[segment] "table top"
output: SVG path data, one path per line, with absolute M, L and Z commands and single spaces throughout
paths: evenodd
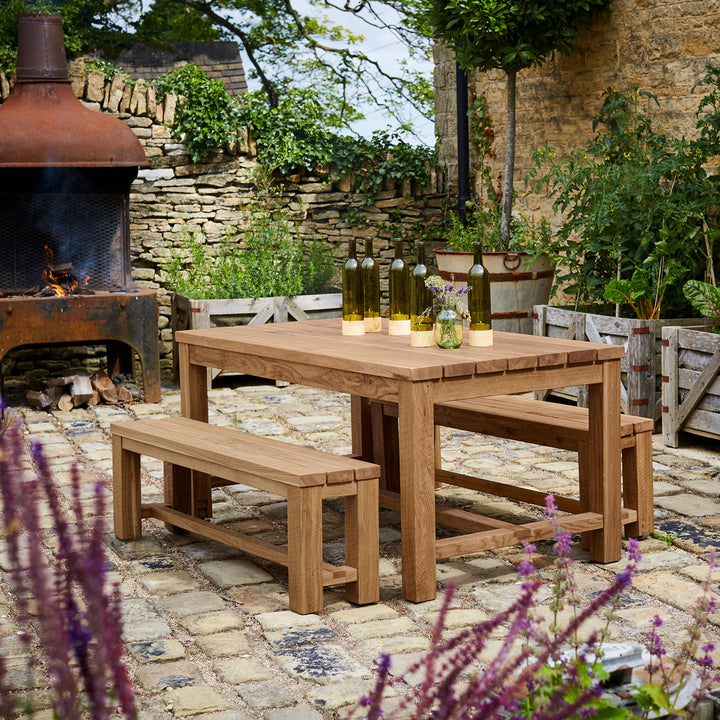
M 383 320 L 383 331 L 356 337 L 342 335 L 340 318 L 318 320 L 186 330 L 175 333 L 176 341 L 190 346 L 263 357 L 273 360 L 287 360 L 290 356 L 294 362 L 311 364 L 315 367 L 364 373 L 380 377 L 418 381 L 510 371 L 582 365 L 620 358 L 625 354 L 622 346 L 511 333 L 494 332 L 494 345 L 487 347 L 471 347 L 466 344 L 457 349 L 425 348 L 410 347 L 408 336 L 390 336 L 387 331 L 387 320 Z

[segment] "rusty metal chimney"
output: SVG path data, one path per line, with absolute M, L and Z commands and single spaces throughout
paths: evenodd
M 62 29 L 62 17 L 58 15 L 24 15 L 20 17 L 18 29 L 18 51 L 16 67 L 17 83 L 51 81 L 68 82 L 67 64 Z
M 80 168 L 139 167 L 148 165 L 143 149 L 133 132 L 119 119 L 86 108 L 73 94 L 68 75 L 61 15 L 20 15 L 18 31 L 17 81 L 10 96 L 0 107 L 0 168 L 25 167 L 75 167 Z

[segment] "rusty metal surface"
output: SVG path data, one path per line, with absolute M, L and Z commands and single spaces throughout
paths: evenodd
M 13 348 L 25 345 L 45 345 L 65 343 L 108 344 L 108 350 L 117 353 L 116 344 L 121 343 L 128 348 L 122 370 L 129 373 L 130 350 L 135 351 L 141 360 L 145 402 L 160 402 L 160 390 L 158 335 L 158 311 L 155 291 L 147 289 L 140 289 L 129 293 L 100 293 L 92 295 L 64 296 L 41 298 L 0 298 L 0 360 Z
M 18 28 L 18 51 L 16 67 L 17 82 L 41 81 L 49 79 L 68 80 L 67 65 L 62 26 L 62 17 L 58 15 L 36 14 L 24 14 L 19 17 Z
M 87 109 L 73 94 L 68 78 L 61 22 L 57 22 L 59 15 L 23 15 L 19 20 L 18 78 L 10 96 L 0 107 L 0 167 L 143 167 L 148 165 L 142 146 L 131 129 L 117 118 Z

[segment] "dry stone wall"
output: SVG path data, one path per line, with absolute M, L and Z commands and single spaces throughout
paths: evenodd
M 699 94 L 692 91 L 693 85 L 703 76 L 706 66 L 720 62 L 720 3 L 716 0 L 615 0 L 611 6 L 611 15 L 583 33 L 578 49 L 568 57 L 558 57 L 541 68 L 520 72 L 517 83 L 517 147 L 515 185 L 519 198 L 518 205 L 530 209 L 535 214 L 550 213 L 548 200 L 522 197 L 526 189 L 523 180 L 534 148 L 547 144 L 553 146 L 561 157 L 584 144 L 592 135 L 592 120 L 601 106 L 603 91 L 609 87 L 620 91 L 633 83 L 657 96 L 660 106 L 647 105 L 655 127 L 675 136 L 693 137 Z M 436 122 L 438 135 L 441 140 L 441 160 L 447 163 L 449 182 L 456 185 L 457 121 L 455 95 L 455 63 L 450 53 L 438 45 L 435 54 Z M 491 165 L 493 179 L 501 176 L 505 152 L 506 116 L 506 81 L 503 72 L 495 71 L 471 77 L 472 90 L 486 95 L 495 133 L 495 157 Z
M 164 374 L 170 373 L 172 366 L 172 339 L 170 325 L 171 280 L 165 272 L 166 265 L 175 250 L 181 247 L 186 233 L 194 233 L 210 245 L 220 245 L 228 233 L 241 237 L 246 215 L 241 208 L 258 195 L 254 177 L 258 166 L 255 145 L 246 131 L 240 131 L 236 140 L 219 149 L 203 162 L 193 163 L 186 147 L 171 136 L 168 128 L 172 123 L 177 101 L 171 94 L 158 103 L 153 85 L 142 82 L 130 83 L 120 76 L 109 79 L 97 70 L 87 71 L 82 62 L 71 65 L 71 81 L 75 94 L 88 108 L 118 116 L 133 130 L 143 147 L 149 162 L 149 168 L 141 169 L 130 191 L 130 228 L 133 278 L 136 286 L 154 289 L 158 296 L 161 367 Z M 443 176 L 434 171 L 428 187 L 412 187 L 406 183 L 389 186 L 371 198 L 354 191 L 351 177 L 336 178 L 326 169 L 318 169 L 311 173 L 285 178 L 283 198 L 302 234 L 323 237 L 335 251 L 338 274 L 347 252 L 347 240 L 352 237 L 358 239 L 358 251 L 362 252 L 365 238 L 372 237 L 381 265 L 382 289 L 387 302 L 387 268 L 392 259 L 391 237 L 412 235 L 418 226 L 437 220 L 441 211 Z M 0 92 L 4 100 L 11 90 L 9 81 L 0 72 Z

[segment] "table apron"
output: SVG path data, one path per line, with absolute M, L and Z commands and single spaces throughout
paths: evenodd
M 478 375 L 472 377 L 444 378 L 440 381 L 434 381 L 433 401 L 438 402 L 484 396 L 510 394 L 578 385 L 592 385 L 602 383 L 603 379 L 602 362 L 576 366 L 509 371 L 501 373 Z
M 190 364 L 236 372 L 361 396 L 376 400 L 396 400 L 400 384 L 414 382 L 403 378 L 381 377 L 371 374 L 331 368 L 325 368 L 289 360 L 285 361 L 261 357 L 252 354 L 230 353 L 221 349 L 188 345 L 187 350 Z M 472 397 L 515 393 L 569 386 L 602 383 L 602 362 L 568 366 L 517 370 L 463 377 L 445 377 L 441 379 L 420 381 L 430 383 L 433 388 L 433 398 L 435 402 Z
M 396 400 L 398 380 L 373 375 L 297 363 L 293 360 L 282 361 L 249 354 L 229 353 L 223 350 L 203 347 L 189 346 L 188 353 L 190 364 L 236 372 L 339 392 L 344 392 L 379 400 Z

